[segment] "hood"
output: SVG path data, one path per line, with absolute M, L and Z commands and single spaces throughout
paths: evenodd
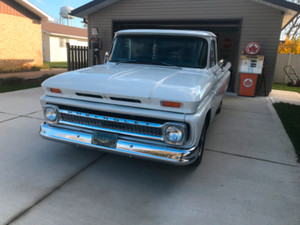
M 212 78 L 205 70 L 184 68 L 182 69 L 174 67 L 150 65 L 119 63 L 121 64 L 109 63 L 108 64 L 95 66 L 88 68 L 65 73 L 51 78 L 45 81 L 42 85 L 46 91 L 46 95 L 107 103 L 111 104 L 130 105 L 136 107 L 148 108 L 185 113 L 192 113 L 196 111 L 199 103 L 212 87 Z M 173 101 L 182 103 L 182 107 L 178 109 L 160 106 L 162 101 Z M 57 94 L 49 92 L 49 88 L 58 88 L 62 90 L 62 94 Z

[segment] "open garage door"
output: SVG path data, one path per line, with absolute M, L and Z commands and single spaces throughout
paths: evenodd
M 228 89 L 229 92 L 233 92 L 234 88 L 234 81 L 237 74 L 238 68 L 238 56 L 239 58 L 238 49 L 240 40 L 241 20 L 207 20 L 179 21 L 173 20 L 175 21 L 113 21 L 113 33 L 114 33 L 120 30 L 129 29 L 170 29 L 193 30 L 201 30 L 210 31 L 216 34 L 218 38 L 218 43 L 219 49 L 218 54 L 220 59 L 224 59 L 232 63 L 232 73 Z

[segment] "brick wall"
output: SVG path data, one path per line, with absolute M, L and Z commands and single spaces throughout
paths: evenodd
M 39 20 L 37 20 L 22 16 L 11 15 L 3 13 L 0 13 L 0 28 L 1 26 L 0 35 L 0 70 L 10 70 L 8 69 L 23 67 L 29 65 L 39 65 L 43 64 L 42 45 L 42 40 L 41 25 Z

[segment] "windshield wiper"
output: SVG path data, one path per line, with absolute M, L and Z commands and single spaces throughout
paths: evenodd
M 142 64 L 157 65 L 161 65 L 165 66 L 174 67 L 174 68 L 182 70 L 182 67 L 181 67 L 174 65 L 164 62 L 159 62 L 155 63 L 149 62 L 151 63 L 147 62 L 141 62 L 133 59 L 129 59 L 129 60 L 118 61 L 114 62 L 116 63 L 116 65 L 123 63 L 135 63 Z
M 121 63 L 134 63 L 138 61 L 136 60 L 130 59 L 132 60 L 127 60 L 119 61 L 115 62 L 116 64 L 117 65 Z
M 164 62 L 160 62 L 158 63 L 157 64 L 157 65 L 161 65 L 173 67 L 179 69 L 183 70 L 182 69 L 182 67 L 171 64 Z

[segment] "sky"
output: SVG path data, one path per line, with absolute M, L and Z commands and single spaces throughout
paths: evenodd
M 60 15 L 59 16 L 60 8 L 64 6 L 69 6 L 75 9 L 93 0 L 29 0 L 29 1 L 42 10 L 54 18 L 58 21 L 59 21 Z M 74 20 L 70 20 L 70 25 L 73 26 L 79 27 L 83 27 L 83 24 L 81 23 L 82 19 L 81 18 L 77 18 Z M 66 20 L 64 21 L 65 23 L 63 24 L 67 24 Z

